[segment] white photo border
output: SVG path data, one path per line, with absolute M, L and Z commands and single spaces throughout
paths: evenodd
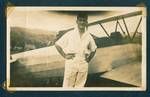
M 59 88 L 53 87 L 10 87 L 10 33 L 9 22 L 8 20 L 9 16 L 7 16 L 7 49 L 6 51 L 7 55 L 6 78 L 6 86 L 8 91 L 146 91 L 147 81 L 146 83 L 147 72 L 146 53 L 146 42 L 147 44 L 146 37 L 147 36 L 146 33 L 147 33 L 146 28 L 147 27 L 146 20 L 147 15 L 146 14 L 146 7 L 43 7 L 33 6 L 35 7 L 29 6 L 25 6 L 27 7 L 21 6 L 16 6 L 13 8 L 20 8 L 20 10 L 25 8 L 29 10 L 43 10 L 60 11 L 103 11 L 107 10 L 111 11 L 122 10 L 130 9 L 128 8 L 135 10 L 142 10 L 142 22 L 143 20 L 142 29 L 143 31 L 141 32 L 145 32 L 142 35 L 142 83 L 141 87 L 93 87 L 75 88 L 67 88 L 57 87 Z M 8 7 L 9 9 L 9 6 Z

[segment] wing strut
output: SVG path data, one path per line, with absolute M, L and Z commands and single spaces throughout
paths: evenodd
M 129 38 L 131 41 L 131 35 L 130 37 L 129 31 L 126 24 L 124 17 L 122 19 L 127 32 Z
M 102 28 L 108 37 L 110 37 L 108 33 L 101 23 L 99 23 L 99 24 Z
M 138 30 L 140 23 L 141 25 L 142 18 L 143 17 L 141 17 L 138 24 L 134 33 L 131 40 L 133 41 L 134 38 Z
M 117 25 L 115 29 L 115 33 L 117 30 L 118 24 L 119 26 L 121 29 L 121 30 L 125 36 L 125 32 L 122 27 L 119 21 L 118 22 L 118 18 L 117 21 L 116 25 Z

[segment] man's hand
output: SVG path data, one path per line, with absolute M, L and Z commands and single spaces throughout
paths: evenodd
M 87 57 L 86 62 L 90 62 L 90 59 L 88 58 Z
M 68 53 L 70 54 L 66 54 L 65 57 L 67 59 L 71 59 L 75 57 L 75 54 L 73 53 Z
M 85 58 L 86 62 L 87 62 L 91 61 L 89 59 L 89 55 L 87 54 L 85 54 Z
M 92 61 L 91 60 L 94 56 L 96 52 L 96 49 L 94 52 L 90 52 L 92 53 L 88 56 L 89 55 L 85 55 L 86 61 L 88 62 Z

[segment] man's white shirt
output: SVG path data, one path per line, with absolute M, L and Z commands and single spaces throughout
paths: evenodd
M 75 58 L 82 59 L 86 58 L 85 57 L 85 54 L 89 54 L 94 51 L 95 51 L 97 47 L 94 40 L 88 31 L 84 32 L 82 36 L 80 36 L 80 34 L 77 28 L 76 28 L 73 30 L 68 32 L 61 37 L 56 43 L 56 44 L 60 46 L 66 54 L 72 53 L 76 55 Z

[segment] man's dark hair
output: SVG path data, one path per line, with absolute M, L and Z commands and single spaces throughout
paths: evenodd
M 81 18 L 85 18 L 87 21 L 88 17 L 87 13 L 83 12 L 80 12 L 79 14 L 78 12 L 77 19 Z

